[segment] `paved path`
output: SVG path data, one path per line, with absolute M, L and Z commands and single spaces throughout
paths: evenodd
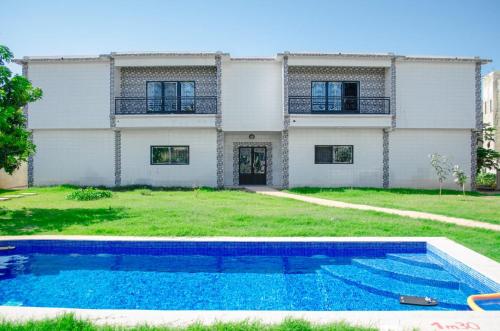
M 412 211 L 372 206 L 360 204 L 349 203 L 333 200 L 319 198 L 302 195 L 283 192 L 267 186 L 245 186 L 245 189 L 252 192 L 265 195 L 293 199 L 315 204 L 324 206 L 341 208 L 345 208 L 363 210 L 374 211 L 397 215 L 419 219 L 427 219 L 445 223 L 450 223 L 467 227 L 478 228 L 496 231 L 500 231 L 500 225 L 447 216 L 423 212 Z

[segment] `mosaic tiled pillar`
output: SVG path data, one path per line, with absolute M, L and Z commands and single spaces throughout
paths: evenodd
M 475 72 L 475 130 L 471 130 L 471 174 L 470 176 L 471 190 L 475 190 L 476 188 L 477 159 L 477 144 L 478 136 L 481 132 L 483 125 L 483 115 L 481 107 L 481 63 L 476 61 Z
M 115 180 L 115 186 L 121 186 L 121 131 L 117 130 L 118 131 L 114 131 L 114 154 Z
M 391 127 L 394 128 L 396 127 L 396 118 L 397 114 L 396 103 L 396 59 L 394 56 L 391 60 L 390 74 L 391 74 L 390 80 L 391 84 L 390 89 L 390 109 L 392 117 L 391 118 Z
M 115 105 L 115 62 L 114 58 L 110 58 L 110 115 L 109 113 L 110 121 L 110 127 L 112 128 L 116 126 L 115 117 L 115 109 L 114 111 Z
M 217 132 L 217 147 L 216 151 L 217 171 L 217 187 L 221 189 L 224 185 L 224 133 L 223 131 L 218 129 Z
M 221 98 L 222 94 L 221 92 L 222 72 L 222 62 L 221 55 L 217 54 L 215 57 L 216 65 L 216 83 L 217 105 L 217 111 L 215 120 L 215 124 L 217 132 L 217 138 L 216 157 L 217 169 L 216 173 L 217 177 L 217 187 L 221 189 L 224 185 L 224 133 L 222 130 L 222 115 L 221 108 L 222 102 Z
M 32 187 L 34 184 L 34 156 L 31 154 L 28 158 L 27 180 L 28 187 Z M 33 143 L 33 133 L 29 128 L 29 117 L 28 104 L 26 104 L 23 108 L 23 113 L 25 117 L 25 126 L 30 132 L 30 134 L 29 141 Z M 29 64 L 25 63 L 22 66 L 22 75 L 26 78 L 28 78 L 28 65 Z
M 284 107 L 283 112 L 283 129 L 281 137 L 282 166 L 282 188 L 289 188 L 289 132 L 290 118 L 288 109 L 289 87 L 288 57 L 286 54 L 283 58 L 283 103 Z
M 383 188 L 389 188 L 390 184 L 390 131 L 396 128 L 396 118 L 397 114 L 396 103 L 396 57 L 391 57 L 390 78 L 390 101 L 391 123 L 391 130 L 383 130 L 383 173 L 382 184 Z
M 389 133 L 387 130 L 383 130 L 383 188 L 389 188 L 390 183 L 390 179 L 389 156 Z

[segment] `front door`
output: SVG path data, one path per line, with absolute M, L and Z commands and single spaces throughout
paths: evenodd
M 239 185 L 266 185 L 267 158 L 266 151 L 266 147 L 239 147 Z

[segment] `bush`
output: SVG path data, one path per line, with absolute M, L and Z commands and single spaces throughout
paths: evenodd
M 70 200 L 86 201 L 103 199 L 106 198 L 111 198 L 113 194 L 109 191 L 90 187 L 88 188 L 82 188 L 75 191 L 69 194 L 66 198 Z
M 141 190 L 136 191 L 140 194 L 144 196 L 152 196 L 152 190 L 150 189 L 139 189 Z
M 494 173 L 490 173 L 482 172 L 477 175 L 476 182 L 477 185 L 482 187 L 486 187 L 494 189 L 496 186 L 496 176 Z

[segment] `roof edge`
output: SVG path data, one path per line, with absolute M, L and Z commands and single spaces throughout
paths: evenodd
M 473 57 L 469 57 L 437 56 L 423 56 L 401 55 L 390 53 L 344 53 L 340 52 L 336 53 L 298 53 L 285 52 L 276 54 L 280 57 L 286 56 L 291 57 L 328 57 L 351 58 L 382 58 L 391 59 L 393 58 L 405 60 L 426 61 L 449 61 L 453 62 L 457 61 L 462 62 L 479 62 L 482 64 L 486 64 L 493 61 L 490 59 L 481 58 L 478 56 Z
M 31 62 L 47 62 L 70 61 L 98 61 L 107 60 L 111 58 L 128 57 L 136 56 L 141 57 L 208 57 L 221 56 L 228 57 L 232 60 L 239 61 L 248 61 L 253 60 L 257 61 L 278 60 L 285 56 L 292 57 L 321 57 L 344 58 L 357 58 L 394 59 L 405 61 L 431 61 L 454 62 L 473 62 L 483 64 L 491 63 L 493 60 L 477 57 L 426 56 L 413 56 L 397 55 L 393 53 L 300 53 L 295 53 L 287 52 L 277 53 L 275 57 L 239 57 L 231 58 L 229 53 L 218 52 L 124 52 L 112 52 L 108 54 L 92 55 L 49 56 L 26 56 L 20 59 L 14 59 L 13 62 L 22 65 Z

